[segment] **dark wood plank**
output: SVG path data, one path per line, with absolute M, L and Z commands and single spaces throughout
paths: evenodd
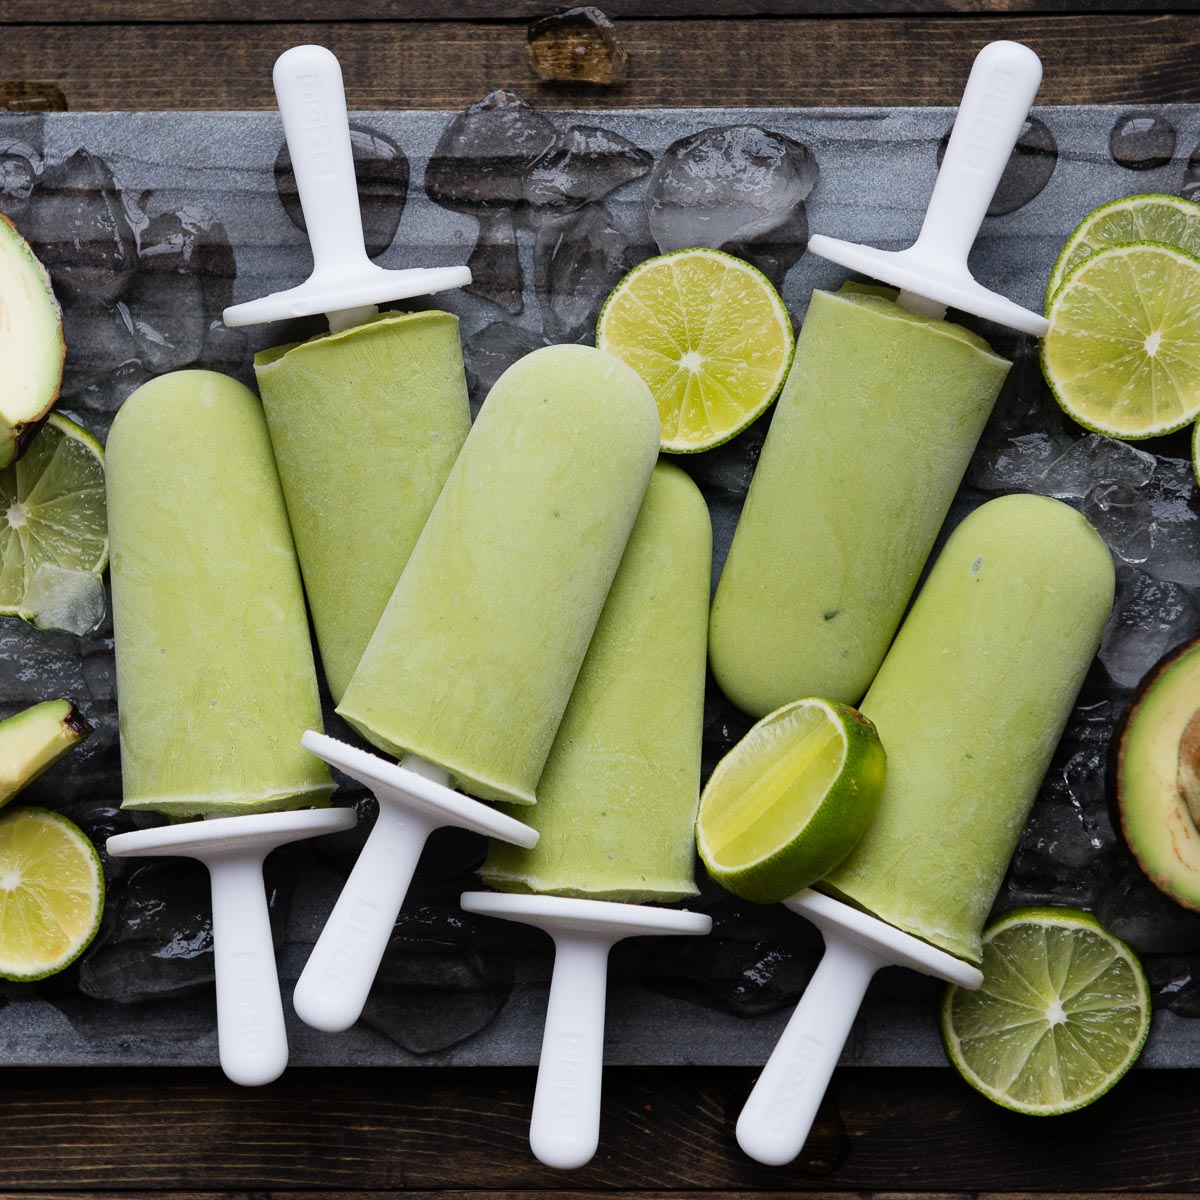
M 550 0 L 296 0 L 287 4 L 265 4 L 258 0 L 201 0 L 185 5 L 176 0 L 108 0 L 84 4 L 74 0 L 6 0 L 0 8 L 0 23 L 60 23 L 203 22 L 246 21 L 479 20 L 525 22 L 563 7 Z M 1103 13 L 1193 12 L 1200 8 L 1200 0 L 604 0 L 599 7 L 615 20 L 784 16 L 788 17 L 877 15 Z
M 41 26 L 19 25 L 4 28 L 0 70 L 7 79 L 50 82 L 61 88 L 71 109 L 273 108 L 269 71 L 276 56 L 290 45 L 313 39 L 329 46 L 342 60 L 352 108 L 457 108 L 498 87 L 512 87 L 543 106 L 871 105 L 955 104 L 975 50 L 991 38 L 1020 37 L 1041 53 L 1048 69 L 1039 99 L 1042 103 L 1135 103 L 1200 100 L 1200 16 L 1123 16 L 1096 20 L 1081 16 L 1010 19 L 993 17 L 848 20 L 640 21 L 626 24 L 624 40 L 632 56 L 632 77 L 627 84 L 608 89 L 538 84 L 528 63 L 524 27 L 510 24 L 425 23 L 174 25 Z
M 586 1191 L 714 1192 L 733 1196 L 756 1191 L 807 1192 L 1184 1192 L 1200 1189 L 1200 1095 L 1192 1072 L 1136 1072 L 1088 1111 L 1052 1120 L 1026 1119 L 993 1107 L 947 1071 L 840 1071 L 802 1158 L 786 1170 L 758 1167 L 738 1152 L 731 1128 L 751 1077 L 745 1070 L 615 1070 L 608 1072 L 600 1153 L 590 1166 L 567 1177 L 536 1164 L 526 1146 L 531 1071 L 292 1071 L 276 1085 L 253 1091 L 235 1089 L 212 1072 L 131 1071 L 113 1074 L 11 1071 L 0 1094 L 0 1192 L 218 1190 L 279 1191 L 514 1191 L 570 1188 Z

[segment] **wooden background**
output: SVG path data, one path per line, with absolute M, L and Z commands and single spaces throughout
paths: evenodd
M 764 1190 L 840 1196 L 916 1192 L 963 1196 L 993 1193 L 1200 1192 L 1200 1076 L 1195 1072 L 1133 1072 L 1115 1091 L 1085 1112 L 1048 1120 L 1023 1118 L 992 1107 L 948 1070 L 840 1070 L 803 1157 L 787 1169 L 760 1168 L 737 1152 L 731 1127 L 752 1080 L 752 1072 L 724 1069 L 609 1071 L 600 1152 L 589 1168 L 569 1176 L 538 1166 L 525 1143 L 532 1071 L 293 1071 L 265 1090 L 239 1091 L 214 1071 L 9 1071 L 0 1072 L 0 1198 L 25 1194 L 193 1197 L 217 1191 L 254 1195 L 467 1197 L 654 1192 L 665 1199 L 699 1193 L 726 1200 Z M 194 0 L 188 5 L 161 0 L 0 0 L 0 80 L 54 84 L 72 109 L 271 108 L 270 66 L 278 53 L 301 40 L 325 43 L 342 58 L 351 107 L 459 107 L 502 85 L 543 106 L 955 104 L 974 53 L 987 40 L 1009 36 L 1034 46 L 1046 64 L 1041 103 L 1200 102 L 1200 0 L 1168 5 L 1117 0 L 792 0 L 609 0 L 605 6 L 633 60 L 630 80 L 609 90 L 537 83 L 525 52 L 527 21 L 552 9 L 538 0 Z

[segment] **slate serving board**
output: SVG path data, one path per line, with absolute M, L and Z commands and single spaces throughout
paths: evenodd
M 507 362 L 545 341 L 587 340 L 601 299 L 626 267 L 679 235 L 731 243 L 775 277 L 798 326 L 812 287 L 838 287 L 845 272 L 802 252 L 808 229 L 897 249 L 915 236 L 953 110 L 682 110 L 531 113 L 501 98 L 503 126 L 438 112 L 352 114 L 370 246 L 384 265 L 473 263 L 477 288 L 436 298 L 460 317 L 474 405 Z M 70 353 L 61 407 L 103 437 L 119 402 L 150 375 L 195 364 L 226 371 L 250 383 L 252 351 L 317 330 L 315 322 L 233 332 L 219 325 L 223 306 L 297 283 L 309 270 L 274 113 L 0 114 L 0 201 L 50 265 L 65 309 Z M 1117 612 L 1028 827 L 998 907 L 1047 902 L 1092 906 L 1145 957 L 1158 1008 L 1145 1065 L 1200 1066 L 1200 917 L 1159 898 L 1127 861 L 1105 811 L 1105 765 L 1110 734 L 1138 677 L 1168 648 L 1200 632 L 1200 508 L 1182 436 L 1143 446 L 1151 457 L 1089 437 L 1061 417 L 1041 382 L 1032 340 L 977 325 L 1016 365 L 946 527 L 990 495 L 1023 488 L 1057 495 L 1087 511 L 1115 549 L 1122 583 Z M 536 1062 L 549 970 L 549 942 L 533 931 L 464 916 L 455 901 L 481 857 L 482 843 L 466 834 L 436 834 L 401 918 L 365 1021 L 347 1034 L 328 1038 L 289 1018 L 293 1065 L 510 1065 Z M 207 1064 L 216 1062 L 205 876 L 198 866 L 106 863 L 110 892 L 105 926 L 92 949 L 66 974 L 38 985 L 0 985 L 0 1060 L 19 1065 Z M 698 902 L 717 922 L 710 939 L 627 942 L 614 953 L 606 1058 L 624 1064 L 761 1064 L 820 953 L 815 932 L 783 911 L 737 904 L 705 883 Z M 1056 252 L 1080 216 L 1100 202 L 1136 192 L 1200 190 L 1200 105 L 1149 109 L 1043 108 L 1027 128 L 972 259 L 980 281 L 1036 309 Z M 24 799 L 68 812 L 98 840 L 136 822 L 121 813 L 110 621 L 85 637 L 37 632 L 16 620 L 0 622 L 0 716 L 57 693 L 73 696 L 97 729 L 90 741 L 27 791 Z M 269 871 L 286 996 L 355 853 L 354 833 L 278 852 Z M 859 1065 L 937 1065 L 944 1062 L 933 1019 L 935 984 L 892 970 L 877 979 L 844 1057 Z M 683 460 L 711 501 L 717 578 L 769 417 L 720 450 Z M 749 231 L 731 202 L 707 208 L 705 156 L 733 149 L 746 186 L 788 180 L 788 206 Z M 750 724 L 710 687 L 705 738 L 705 773 Z M 435 203 L 424 188 L 429 157 L 456 146 L 474 161 L 458 162 Z M 751 125 L 771 132 L 723 132 L 676 145 L 708 128 Z M 345 787 L 338 798 L 371 815 L 370 799 Z M 327 707 L 330 733 L 346 734 Z

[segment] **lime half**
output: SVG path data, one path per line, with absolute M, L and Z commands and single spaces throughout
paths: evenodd
M 697 849 L 711 877 L 732 893 L 757 903 L 772 903 L 786 898 L 822 878 L 847 856 L 866 831 L 878 805 L 886 769 L 885 753 L 872 723 L 853 708 L 819 699 L 803 699 L 768 714 L 721 760 L 702 793 L 697 824 Z
M 999 917 L 983 934 L 983 987 L 975 993 L 951 986 L 945 994 L 941 1015 L 942 1034 L 949 1058 L 966 1081 L 996 1104 L 1030 1115 L 1056 1115 L 1086 1106 L 1110 1089 L 1136 1060 L 1148 1035 L 1151 1017 L 1150 991 L 1142 967 L 1128 945 L 1106 931 L 1092 915 L 1068 908 L 1018 909 Z
M 96 850 L 84 833 L 65 817 L 39 808 L 18 808 L 0 818 L 0 978 L 23 981 L 40 979 L 64 969 L 84 951 L 96 934 L 103 910 L 105 890 L 102 868 Z
M 1141 243 L 1110 247 L 1084 260 L 1057 291 L 1048 310 L 1050 329 L 1041 345 L 1042 372 L 1064 411 L 1091 432 L 1132 440 L 1168 433 L 1184 426 L 1200 412 L 1200 259 L 1161 243 Z
M 44 626 L 83 632 L 95 622 L 97 600 L 102 614 L 103 592 L 99 579 L 107 563 L 108 546 L 103 451 L 94 436 L 61 414 L 52 413 L 29 443 L 23 456 L 0 473 L 0 616 L 18 616 Z
M 606 300 L 598 321 L 596 345 L 630 364 L 646 382 L 658 404 L 664 452 L 691 453 L 723 444 L 747 426 L 770 405 L 783 385 L 792 358 L 794 339 L 790 318 L 780 296 L 765 275 L 741 259 L 717 250 L 693 247 L 647 260 L 626 275 Z
M 1046 292 L 1047 309 L 1054 294 L 1073 270 L 1086 258 L 1101 250 L 1118 244 L 1149 241 L 1165 243 L 1200 257 L 1200 205 L 1172 194 L 1141 194 L 1113 201 L 1099 207 L 1087 215 L 1071 234 L 1053 266 Z

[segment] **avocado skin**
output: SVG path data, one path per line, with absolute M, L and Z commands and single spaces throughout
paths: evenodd
M 92 727 L 69 699 L 55 699 L 35 705 L 16 714 L 0 723 L 0 807 L 2 807 L 67 753 L 92 733 Z

